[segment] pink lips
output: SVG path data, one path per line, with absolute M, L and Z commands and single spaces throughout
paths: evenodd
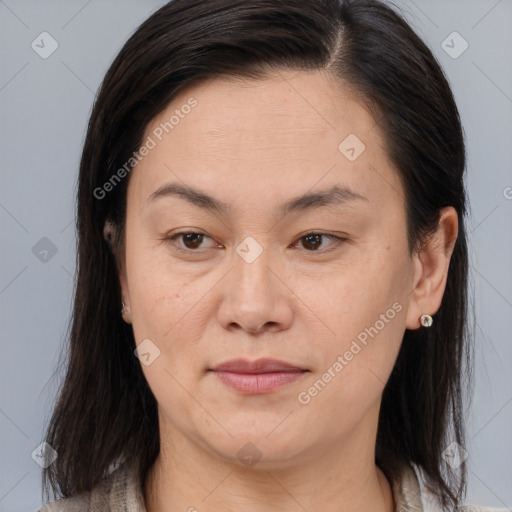
M 252 362 L 242 359 L 236 359 L 221 364 L 215 367 L 211 370 L 225 384 L 244 394 L 260 394 L 267 393 L 299 378 L 308 371 L 279 360 L 269 359 L 260 359 Z

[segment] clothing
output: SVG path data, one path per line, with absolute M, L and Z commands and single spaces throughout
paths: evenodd
M 54 501 L 42 507 L 38 512 L 146 512 L 142 490 L 132 473 L 125 465 L 121 465 L 110 474 L 108 478 L 104 478 L 92 491 L 59 500 Z M 396 512 L 444 512 L 434 497 L 430 495 L 422 483 L 418 470 L 413 467 L 405 466 L 400 479 L 393 482 L 392 488 L 396 504 Z M 507 512 L 503 509 L 466 506 L 461 509 L 461 512 L 496 512 L 500 511 Z

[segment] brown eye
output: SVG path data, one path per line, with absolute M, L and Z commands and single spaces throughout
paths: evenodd
M 324 233 L 311 232 L 306 234 L 299 238 L 307 252 L 318 252 L 320 253 L 327 252 L 348 239 Z M 193 252 L 200 252 L 200 249 L 206 249 L 209 247 L 201 247 L 201 244 L 207 239 L 212 239 L 203 233 L 195 232 L 181 232 L 169 237 L 168 240 L 172 241 L 175 246 L 178 250 Z M 335 243 L 331 243 L 327 248 L 321 246 L 325 239 L 329 239 Z M 181 239 L 181 244 L 176 243 L 176 239 Z
M 304 235 L 298 240 L 303 240 L 303 245 L 307 250 L 309 252 L 324 252 L 333 249 L 332 245 L 336 246 L 337 246 L 347 239 L 336 236 L 324 233 L 316 233 L 312 232 Z M 334 242 L 331 246 L 326 249 L 321 247 L 322 243 L 325 238 L 333 240 Z
M 187 234 L 182 234 L 183 238 L 184 239 L 182 239 L 186 247 L 190 249 L 196 249 L 200 245 L 203 240 L 204 235 L 197 233 L 185 233 Z
M 198 252 L 197 249 L 201 249 L 203 247 L 200 247 L 205 238 L 211 238 L 206 235 L 201 233 L 193 232 L 181 232 L 167 238 L 175 243 L 176 238 L 181 238 L 182 242 L 182 245 L 176 245 L 179 250 Z
M 305 242 L 304 246 L 308 249 L 310 249 L 317 250 L 318 248 L 321 244 L 321 239 L 323 235 L 319 234 L 312 234 L 302 237 Z

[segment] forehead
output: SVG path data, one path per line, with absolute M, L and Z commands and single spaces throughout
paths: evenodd
M 284 71 L 256 80 L 225 78 L 211 80 L 189 87 L 174 98 L 169 105 L 148 124 L 144 140 L 151 138 L 155 145 L 136 167 L 131 178 L 139 201 L 144 201 L 166 181 L 180 181 L 201 186 L 213 192 L 222 186 L 222 196 L 233 200 L 248 193 L 280 196 L 297 195 L 320 184 L 345 183 L 367 195 L 382 196 L 385 192 L 401 196 L 400 183 L 384 149 L 383 139 L 372 116 L 351 91 L 321 72 Z

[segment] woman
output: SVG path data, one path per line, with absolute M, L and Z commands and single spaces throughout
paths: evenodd
M 78 272 L 67 375 L 45 438 L 59 456 L 44 470 L 43 485 L 63 497 L 40 510 L 221 511 L 352 511 L 453 510 L 463 504 L 466 478 L 461 389 L 466 385 L 468 355 L 466 209 L 464 184 L 465 148 L 459 116 L 448 82 L 429 49 L 395 11 L 376 0 L 173 0 L 152 15 L 129 39 L 107 73 L 92 112 L 81 161 L 78 197 Z

